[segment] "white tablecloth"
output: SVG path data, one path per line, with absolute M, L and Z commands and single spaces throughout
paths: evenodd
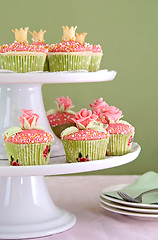
M 136 219 L 131 217 L 117 214 L 107 211 L 102 208 L 99 203 L 99 197 L 100 191 L 104 188 L 108 186 L 124 183 L 130 183 L 134 181 L 138 176 L 104 176 L 96 175 L 94 176 L 66 176 L 50 177 L 46 177 L 46 183 L 51 196 L 54 202 L 57 206 L 62 208 L 75 214 L 77 221 L 75 225 L 70 229 L 64 232 L 58 234 L 40 238 L 37 239 L 42 240 L 131 240 L 158 240 L 158 221 L 153 221 Z

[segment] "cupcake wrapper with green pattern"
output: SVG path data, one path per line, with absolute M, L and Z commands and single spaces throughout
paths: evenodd
M 2 68 L 1 59 L 1 54 L 0 57 L 0 70 Z
M 131 136 L 132 136 L 134 135 L 130 133 L 128 134 L 123 134 L 125 135 L 119 134 L 110 134 L 109 141 L 107 148 L 107 155 L 112 156 L 117 156 L 126 154 L 130 152 L 131 148 L 131 141 L 129 142 Z
M 44 67 L 43 71 L 49 71 L 49 66 L 48 55 L 47 55 L 45 60 Z
M 89 66 L 89 70 L 90 72 L 94 72 L 99 70 L 102 57 L 102 55 L 98 56 L 93 56 L 92 54 L 91 59 L 91 61 Z
M 88 72 L 90 62 L 91 60 L 91 56 L 87 55 L 86 56 L 78 55 L 50 55 L 52 54 L 48 55 L 49 63 L 49 70 L 50 72 L 63 71 L 70 71 L 83 70 L 87 70 Z
M 27 165 L 25 166 L 32 165 L 45 165 L 49 164 L 50 150 L 52 146 L 52 142 L 45 143 L 27 144 L 19 144 L 7 142 L 5 141 L 4 143 L 8 158 L 9 162 L 9 165 L 12 165 L 12 161 L 14 161 L 20 164 L 21 165 Z M 48 148 L 49 146 L 49 150 Z
M 72 140 L 62 139 L 62 142 L 65 150 L 66 158 L 67 162 L 78 162 L 77 160 L 79 157 L 79 153 L 80 155 L 81 153 L 82 157 L 87 157 L 90 161 L 93 160 L 98 160 L 105 159 L 106 151 L 109 138 L 105 138 L 107 139 L 94 140 L 80 141 L 76 141 Z
M 51 126 L 52 129 L 55 135 L 59 138 L 60 138 L 61 132 L 67 128 L 72 126 L 76 126 L 76 124 L 74 123 L 68 123 L 66 124 L 54 126 Z
M 44 69 L 44 67 L 46 56 L 42 55 L 43 56 L 34 56 L 32 55 L 28 56 L 20 55 L 22 56 L 12 55 L 3 55 L 2 53 L 1 58 L 1 68 L 17 72 L 18 73 L 22 73 L 36 71 L 43 71 Z

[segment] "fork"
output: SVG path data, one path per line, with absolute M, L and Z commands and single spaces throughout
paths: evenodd
M 150 190 L 149 190 L 141 193 L 141 194 L 134 198 L 129 195 L 129 194 L 122 192 L 119 191 L 117 192 L 120 197 L 124 200 L 130 202 L 137 203 L 141 203 L 142 201 L 142 196 L 145 194 L 158 191 L 158 188 Z

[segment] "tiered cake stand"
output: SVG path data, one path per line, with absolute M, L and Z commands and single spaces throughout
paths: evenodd
M 43 126 L 46 130 L 51 132 L 46 116 L 42 98 L 41 89 L 42 84 L 47 83 L 66 83 L 87 82 L 112 81 L 117 73 L 113 71 L 102 70 L 94 73 L 83 72 L 73 73 L 30 73 L 20 74 L 0 71 L 0 157 L 0 239 L 19 239 L 45 236 L 61 232 L 71 228 L 77 220 L 73 214 L 66 211 L 55 206 L 49 194 L 45 183 L 44 176 L 49 175 L 54 175 L 76 173 L 110 168 L 125 164 L 130 162 L 137 158 L 140 152 L 140 147 L 137 143 L 133 143 L 131 152 L 123 156 L 107 157 L 103 160 L 80 163 L 67 163 L 64 155 L 64 151 L 60 140 L 55 137 L 55 142 L 53 146 L 52 158 L 49 165 L 41 166 L 26 166 L 14 167 L 8 166 L 8 162 L 6 158 L 5 150 L 3 146 L 3 139 L 2 135 L 5 130 L 12 126 L 20 126 L 16 117 L 21 115 L 21 109 L 33 109 L 35 113 L 40 114 L 39 125 Z

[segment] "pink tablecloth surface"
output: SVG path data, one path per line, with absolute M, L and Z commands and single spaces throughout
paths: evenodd
M 153 221 L 138 219 L 110 212 L 102 208 L 99 203 L 99 195 L 101 190 L 106 187 L 118 184 L 126 183 L 130 183 L 134 181 L 138 176 L 114 176 L 92 175 L 90 176 L 66 176 L 50 177 L 46 177 L 46 182 L 48 189 L 53 201 L 57 206 L 62 208 L 75 214 L 77 221 L 75 225 L 70 229 L 64 232 L 58 234 L 40 238 L 37 240 L 132 240 L 158 240 L 158 221 Z

